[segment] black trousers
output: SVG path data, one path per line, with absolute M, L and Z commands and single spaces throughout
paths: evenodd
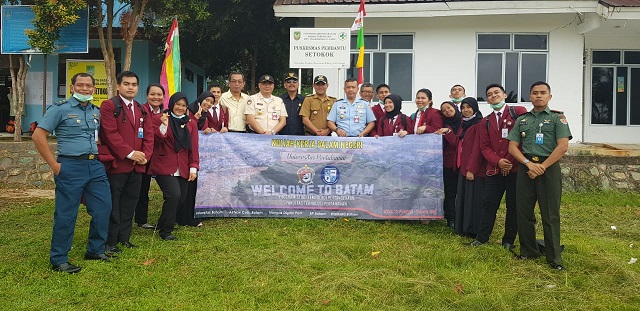
M 142 177 L 139 196 L 138 202 L 135 211 L 135 222 L 140 225 L 148 223 L 148 212 L 149 196 L 149 192 L 152 175 L 144 174 L 143 173 Z
M 176 215 L 178 207 L 183 203 L 186 197 L 188 182 L 187 180 L 178 176 L 164 175 L 160 176 L 156 176 L 156 181 L 163 193 L 163 197 L 164 201 L 160 217 L 157 225 L 160 237 L 165 237 L 171 234 L 174 229 L 174 227 L 176 220 Z
M 443 170 L 444 192 L 445 196 L 444 197 L 443 207 L 444 211 L 444 216 L 448 223 L 455 222 L 455 204 L 457 191 L 458 177 L 458 173 L 452 169 L 444 168 Z
M 108 178 L 111 188 L 112 208 L 110 216 L 108 236 L 106 243 L 108 245 L 115 245 L 119 242 L 129 242 L 132 229 L 132 224 L 135 210 L 139 195 L 142 175 L 134 171 L 120 174 L 109 174 Z
M 506 177 L 500 173 L 496 175 L 486 177 L 485 180 L 480 227 L 476 239 L 481 242 L 485 243 L 489 241 L 495 223 L 497 211 L 503 196 L 506 191 L 506 208 L 505 231 L 502 239 L 502 243 L 506 243 L 513 244 L 517 234 L 516 195 L 516 183 L 517 173 L 509 173 Z
M 197 191 L 197 179 L 192 181 L 188 181 L 186 196 L 185 200 L 178 209 L 176 218 L 176 222 L 178 225 L 191 226 L 195 226 L 200 222 L 194 218 L 195 199 Z

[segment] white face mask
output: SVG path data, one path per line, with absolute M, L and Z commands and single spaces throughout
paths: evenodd
M 93 99 L 93 95 L 86 95 L 78 93 L 74 93 L 73 96 L 76 99 L 80 102 L 87 102 L 92 100 Z

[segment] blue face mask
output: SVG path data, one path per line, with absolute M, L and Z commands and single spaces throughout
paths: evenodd
M 85 103 L 93 99 L 93 95 L 86 95 L 78 93 L 74 93 L 73 96 L 76 99 L 80 102 L 83 103 Z
M 451 100 L 452 101 L 456 103 L 459 103 L 463 101 L 465 99 L 462 97 L 458 98 L 450 98 Z
M 490 107 L 495 110 L 501 109 L 505 104 L 505 102 L 503 99 L 500 103 L 493 105 L 494 104 L 490 104 Z
M 172 112 L 170 112 L 172 116 L 173 117 L 178 119 L 182 119 L 182 118 L 186 117 L 186 114 L 181 115 L 183 116 L 178 116 L 176 115 Z

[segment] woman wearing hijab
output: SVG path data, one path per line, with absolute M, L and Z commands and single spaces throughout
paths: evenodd
M 443 203 L 444 215 L 447 221 L 447 226 L 454 230 L 455 225 L 455 205 L 457 186 L 457 161 L 459 137 L 463 129 L 461 125 L 462 121 L 462 115 L 454 103 L 449 101 L 446 101 L 442 103 L 440 108 L 444 127 L 434 133 L 443 135 L 443 172 L 444 190 L 445 194 Z
M 410 119 L 405 115 L 401 113 L 402 101 L 401 97 L 396 94 L 389 94 L 384 100 L 384 106 L 385 115 L 377 122 L 376 137 L 385 136 L 396 136 L 403 137 L 408 134 L 412 130 L 410 126 L 411 124 Z
M 479 141 L 476 134 L 478 127 L 483 125 L 479 122 L 484 118 L 479 110 L 477 100 L 471 97 L 463 98 L 461 103 L 462 123 L 462 131 L 459 136 L 458 161 L 458 166 L 460 174 L 458 177 L 458 184 L 455 208 L 456 212 L 455 229 L 456 233 L 466 236 L 473 237 L 477 234 L 480 224 L 480 216 L 482 209 L 482 201 L 484 181 L 484 172 L 483 168 L 485 167 L 484 158 L 480 152 Z
M 156 181 L 163 193 L 164 201 L 160 218 L 158 222 L 159 235 L 164 240 L 176 240 L 177 238 L 172 234 L 176 220 L 176 215 L 182 213 L 179 209 L 186 199 L 188 182 L 196 179 L 199 167 L 198 138 L 197 124 L 187 116 L 187 96 L 179 91 L 170 97 L 168 108 L 163 114 L 156 118 L 154 153 L 149 170 L 151 174 L 156 174 Z
M 204 134 L 210 134 L 216 131 L 210 127 L 209 120 L 209 116 L 210 110 L 215 102 L 215 96 L 209 91 L 203 91 L 197 99 L 188 106 L 190 119 L 197 124 L 197 128 Z M 176 216 L 176 224 L 186 226 L 202 227 L 203 223 L 195 218 L 194 217 L 195 200 L 197 192 L 197 179 L 188 182 L 186 199 L 178 210 L 178 214 Z
M 415 113 L 411 115 L 412 125 L 412 133 L 416 134 L 431 133 L 435 132 L 443 127 L 442 118 L 438 110 L 439 109 L 432 108 L 433 103 L 432 98 L 432 92 L 428 89 L 424 88 L 417 91 L 415 102 L 418 109 Z

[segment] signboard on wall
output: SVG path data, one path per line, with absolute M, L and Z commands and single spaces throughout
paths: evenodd
M 107 89 L 106 68 L 104 60 L 72 60 L 70 59 L 66 61 L 66 96 L 67 98 L 71 96 L 70 87 L 70 80 L 75 74 L 84 72 L 93 76 L 95 80 L 95 88 L 92 103 L 98 106 L 105 100 L 108 99 Z
M 2 37 L 0 50 L 2 54 L 42 54 L 37 50 L 35 50 L 28 45 L 28 37 L 24 31 L 34 28 L 32 21 L 36 16 L 29 5 L 4 5 L 1 9 L 1 35 Z M 54 53 L 88 53 L 88 42 L 89 26 L 88 9 L 78 11 L 79 18 L 76 22 L 61 29 L 60 34 L 61 38 L 53 44 L 55 45 Z
M 290 28 L 290 68 L 349 68 L 350 64 L 350 28 Z

